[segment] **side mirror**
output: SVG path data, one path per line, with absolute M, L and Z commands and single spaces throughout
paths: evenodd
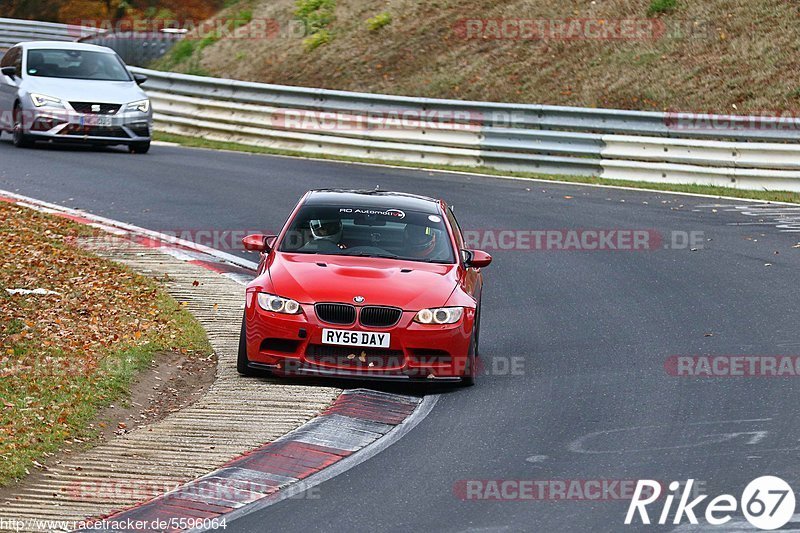
M 488 266 L 492 261 L 492 256 L 484 251 L 478 250 L 464 250 L 465 257 L 464 262 L 465 266 L 469 268 L 483 268 Z
M 148 76 L 141 74 L 135 73 L 134 72 L 133 77 L 136 83 L 141 86 L 143 84 L 148 80 Z
M 17 74 L 16 69 L 16 67 L 12 66 L 8 66 L 6 67 L 2 67 L 1 71 L 3 75 L 13 78 L 15 78 Z
M 277 237 L 273 235 L 256 234 L 252 234 L 243 238 L 242 241 L 245 250 L 255 252 L 268 253 L 271 249 L 271 247 Z

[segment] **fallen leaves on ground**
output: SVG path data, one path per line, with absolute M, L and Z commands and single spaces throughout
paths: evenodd
M 63 219 L 11 204 L 0 203 L 0 403 L 0 453 L 5 459 L 0 466 L 0 485 L 21 474 L 48 451 L 54 451 L 66 439 L 80 435 L 99 407 L 124 394 L 135 372 L 149 363 L 154 353 L 164 350 L 206 351 L 207 345 L 199 325 L 154 283 L 122 266 L 80 249 L 76 244 L 78 238 L 93 234 L 97 231 Z M 43 289 L 32 294 L 7 292 L 11 289 Z

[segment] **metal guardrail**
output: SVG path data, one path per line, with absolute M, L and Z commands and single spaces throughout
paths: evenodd
M 96 35 L 81 39 L 86 43 L 113 48 L 127 65 L 145 66 L 151 62 L 162 57 L 171 50 L 175 43 L 183 38 L 182 34 L 157 31 L 151 32 L 130 32 Z
M 670 183 L 693 183 L 755 189 L 800 191 L 800 143 L 800 121 L 763 117 L 696 116 L 660 113 L 428 99 L 283 86 L 194 76 L 143 69 L 131 69 L 150 77 L 145 87 L 152 100 L 157 130 L 178 134 L 296 151 L 419 163 L 490 167 L 505 170 L 602 177 L 616 179 Z
M 94 28 L 44 22 L 4 18 L 0 18 L 0 52 L 20 42 L 42 40 L 65 41 L 74 41 L 84 37 L 95 35 L 102 32 Z
M 177 41 L 183 37 L 181 33 L 159 32 L 130 32 L 119 34 L 109 33 L 102 29 L 54 23 L 2 18 L 0 18 L 0 52 L 20 42 L 42 40 L 67 41 L 80 41 L 112 48 L 120 55 L 127 64 L 142 66 L 165 55 Z
M 701 115 L 465 101 L 407 97 L 265 84 L 132 68 L 150 78 L 144 87 L 153 101 L 155 127 L 158 131 L 315 154 L 326 154 L 429 164 L 442 164 L 555 174 L 597 176 L 605 178 L 668 183 L 692 183 L 754 189 L 800 191 L 800 118 Z M 0 36 L 8 30 L 0 19 Z

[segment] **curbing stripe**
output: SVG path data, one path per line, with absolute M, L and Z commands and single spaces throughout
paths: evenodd
M 77 217 L 89 225 L 103 229 L 118 235 L 130 234 L 138 238 L 149 238 L 159 243 L 161 248 L 166 244 L 171 244 L 178 248 L 196 251 L 207 255 L 219 261 L 230 263 L 252 271 L 257 271 L 257 263 L 243 259 L 237 256 L 206 246 L 137 226 L 78 210 L 46 202 L 5 190 L 0 189 L 0 197 L 5 197 L 8 202 L 20 204 L 41 211 L 68 218 Z
M 365 404 L 378 404 L 411 414 L 422 402 L 421 398 L 357 389 L 343 392 L 328 410 L 280 439 L 249 452 L 230 462 L 226 466 L 182 486 L 171 492 L 131 509 L 106 517 L 104 521 L 118 524 L 135 521 L 169 521 L 173 518 L 221 518 L 238 509 L 243 509 L 250 504 L 277 497 L 281 491 L 300 481 L 333 465 L 375 442 L 403 423 L 407 418 L 390 424 L 359 417 L 358 406 Z M 106 529 L 88 528 L 82 531 L 113 531 Z M 167 528 L 170 532 L 180 530 L 176 528 Z
M 6 191 L 0 189 L 0 201 L 15 204 L 70 220 L 74 222 L 102 229 L 136 244 L 149 248 L 157 249 L 181 261 L 198 266 L 225 276 L 242 285 L 246 285 L 253 277 L 258 265 L 254 262 L 249 261 L 203 246 L 139 227 L 52 204 Z M 237 262 L 232 262 L 230 258 L 235 258 Z

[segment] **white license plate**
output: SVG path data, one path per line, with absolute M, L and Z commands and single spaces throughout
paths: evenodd
M 113 125 L 113 116 L 93 115 L 86 116 L 80 116 L 80 126 L 95 126 L 108 127 Z
M 327 344 L 366 347 L 389 348 L 390 344 L 390 333 L 367 332 L 344 330 L 337 330 L 324 328 L 322 334 L 322 343 Z

